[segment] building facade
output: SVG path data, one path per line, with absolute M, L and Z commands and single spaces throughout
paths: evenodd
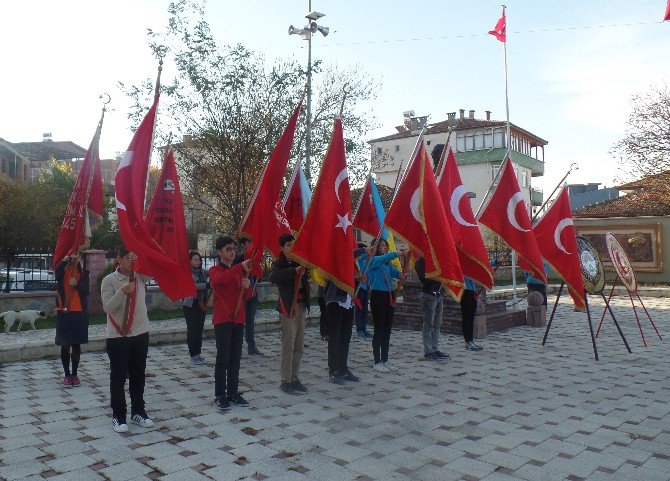
M 428 125 L 424 134 L 425 144 L 435 163 L 439 160 L 439 156 L 445 145 L 454 151 L 462 179 L 472 201 L 473 210 L 477 210 L 497 173 L 507 151 L 506 122 L 491 120 L 491 112 L 486 110 L 486 119 L 476 119 L 474 110 L 470 110 L 467 117 L 463 108 L 458 113 L 454 112 L 448 114 L 447 120 Z M 405 112 L 405 125 L 396 127 L 397 133 L 368 141 L 371 147 L 372 171 L 376 177 L 377 183 L 391 187 L 395 185 L 400 166 L 405 168 L 413 151 L 419 133 L 427 117 L 415 117 L 413 111 Z M 534 134 L 511 123 L 510 128 L 510 156 L 527 206 L 539 207 L 542 203 L 542 191 L 533 188 L 531 179 L 544 175 L 544 148 L 548 142 Z

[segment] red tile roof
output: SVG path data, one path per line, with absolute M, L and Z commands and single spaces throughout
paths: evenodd
M 632 192 L 627 195 L 604 202 L 583 207 L 574 211 L 572 216 L 581 218 L 594 217 L 602 218 L 611 217 L 665 216 L 670 216 L 670 170 L 658 174 L 647 176 L 635 181 L 616 187 L 617 189 Z

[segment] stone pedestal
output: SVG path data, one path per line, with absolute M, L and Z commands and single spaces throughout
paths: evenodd
M 515 309 L 506 309 L 506 300 L 486 300 L 486 293 L 482 291 L 474 323 L 474 338 L 483 339 L 491 332 L 518 326 L 525 325 L 526 319 L 526 311 Z M 420 296 L 421 284 L 415 281 L 404 282 L 401 301 L 397 305 L 394 318 L 394 326 L 401 329 L 422 330 L 423 320 L 423 308 Z M 460 305 L 449 296 L 445 296 L 441 332 L 462 335 L 462 321 Z
M 87 250 L 82 253 L 85 257 L 85 263 L 86 267 L 89 271 L 89 289 L 88 308 L 89 314 L 103 314 L 101 297 L 98 287 L 98 279 L 101 273 L 106 268 L 106 251 L 102 250 Z
M 541 327 L 546 326 L 546 306 L 543 305 L 544 299 L 543 295 L 539 292 L 535 291 L 530 291 L 527 297 L 528 304 L 526 312 L 526 319 L 527 325 L 534 327 Z

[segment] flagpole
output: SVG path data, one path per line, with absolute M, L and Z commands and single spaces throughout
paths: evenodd
M 99 140 L 106 110 L 106 105 L 111 102 L 111 98 L 107 93 L 100 95 L 99 99 L 103 99 L 103 95 L 107 95 L 107 100 L 103 102 L 102 113 L 94 136 L 97 140 L 97 150 L 94 155 L 91 155 L 91 162 L 89 166 L 89 178 L 86 190 L 84 206 L 85 224 L 85 235 L 86 239 L 84 245 L 85 246 L 91 233 L 89 220 L 88 207 L 89 198 L 94 176 L 96 156 L 99 161 Z M 78 250 L 81 246 L 77 246 Z
M 444 160 L 447 153 L 450 138 L 453 130 L 453 126 L 449 126 L 447 136 L 444 147 L 437 165 L 434 170 L 435 170 L 435 176 L 438 181 L 442 174 L 444 166 Z
M 554 189 L 542 205 L 538 210 L 536 214 L 531 218 L 531 222 L 535 221 L 542 211 L 544 209 L 558 189 L 560 188 L 566 179 L 570 174 L 574 170 L 578 170 L 578 166 L 576 163 L 572 163 L 568 171 L 564 176 L 558 183 Z

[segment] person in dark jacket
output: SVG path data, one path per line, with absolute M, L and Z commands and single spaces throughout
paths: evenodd
M 202 267 L 202 257 L 198 251 L 193 250 L 189 252 L 190 262 L 192 275 L 196 288 L 196 296 L 188 298 L 181 299 L 181 302 L 187 326 L 187 343 L 190 357 L 193 364 L 200 365 L 207 364 L 201 354 L 202 342 L 202 337 L 206 312 L 205 302 L 206 302 L 208 289 L 207 274 Z
M 354 316 L 354 303 L 351 295 L 337 286 L 334 282 L 328 281 L 325 288 L 324 299 L 326 306 L 326 320 L 328 328 L 328 364 L 330 381 L 336 384 L 343 384 L 344 380 L 356 382 L 361 380 L 348 369 L 348 356 Z M 365 248 L 356 248 L 354 252 L 354 259 L 365 253 Z
M 89 271 L 82 268 L 79 252 L 63 258 L 56 267 L 55 274 L 57 286 L 56 328 L 55 344 L 61 347 L 61 360 L 64 371 L 64 387 L 79 387 L 81 383 L 78 377 L 78 369 L 81 353 L 81 344 L 88 343 L 88 319 Z
M 307 388 L 302 384 L 299 378 L 300 364 L 303 356 L 304 340 L 304 333 L 306 322 L 306 314 L 309 310 L 310 289 L 308 281 L 307 269 L 287 257 L 294 242 L 294 237 L 290 234 L 282 234 L 279 238 L 279 242 L 282 252 L 277 260 L 273 262 L 270 274 L 270 281 L 278 286 L 279 294 L 279 300 L 277 306 L 281 327 L 282 346 L 281 379 L 280 389 L 289 394 L 303 394 L 307 392 Z
M 421 296 L 424 316 L 422 332 L 425 358 L 429 360 L 435 360 L 444 359 L 449 357 L 438 350 L 443 309 L 443 288 L 440 282 L 425 277 L 425 258 L 419 257 L 415 263 L 415 270 L 422 284 Z

